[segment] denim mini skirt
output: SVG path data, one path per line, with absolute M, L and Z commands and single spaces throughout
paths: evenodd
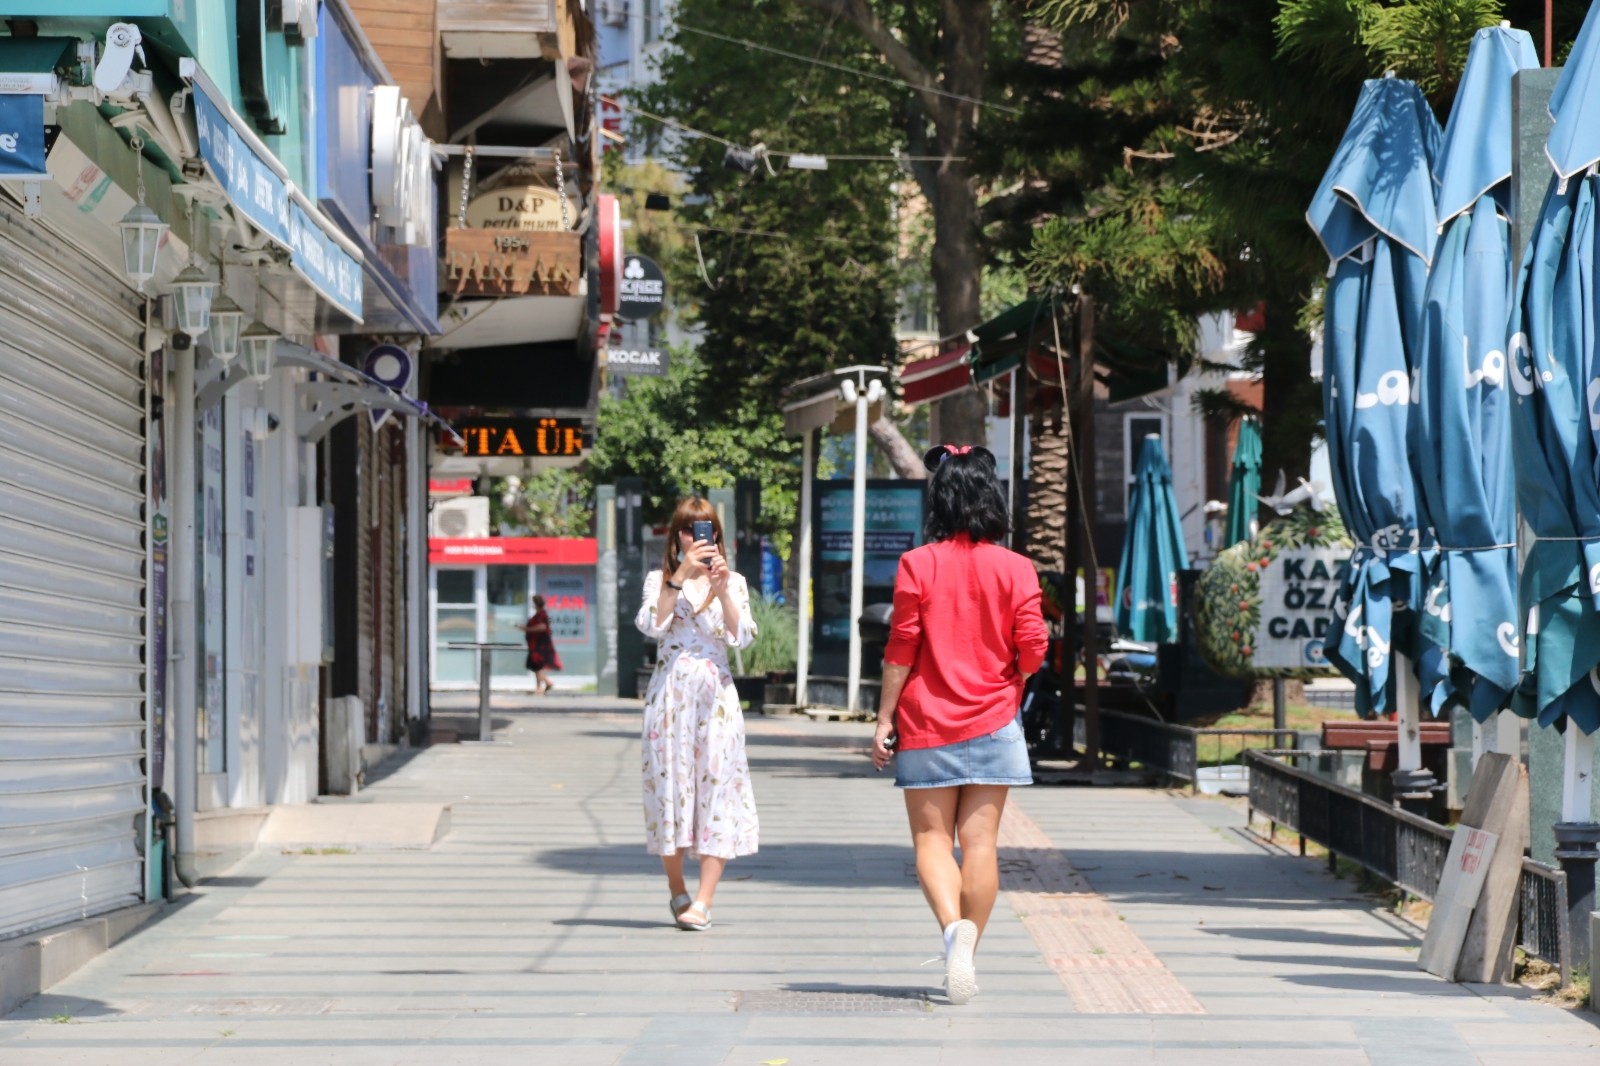
M 931 748 L 897 751 L 894 757 L 896 785 L 902 788 L 929 788 L 977 785 L 1023 786 L 1032 784 L 1031 768 L 1019 718 L 1015 718 L 999 730 L 963 741 Z

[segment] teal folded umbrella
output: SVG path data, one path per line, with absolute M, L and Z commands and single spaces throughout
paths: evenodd
M 1513 393 L 1512 438 L 1518 503 L 1533 540 L 1524 561 L 1518 600 L 1524 620 L 1524 675 L 1514 708 L 1548 726 L 1570 720 L 1586 734 L 1600 729 L 1600 439 L 1600 294 L 1595 290 L 1600 219 L 1600 93 L 1600 5 L 1592 6 L 1552 98 L 1551 113 L 1557 119 L 1545 151 L 1554 172 L 1519 275 L 1518 302 L 1505 355 Z
M 1437 235 L 1434 168 L 1442 133 L 1423 94 L 1413 82 L 1384 77 L 1366 82 L 1346 132 L 1308 210 L 1308 219 L 1331 258 L 1331 269 L 1324 300 L 1324 424 L 1333 483 L 1340 512 L 1356 546 L 1336 602 L 1325 651 L 1328 662 L 1356 685 L 1356 709 L 1364 718 L 1393 710 L 1393 654 L 1404 653 L 1416 663 L 1423 692 L 1433 694 L 1443 676 L 1443 654 L 1423 639 L 1415 620 L 1425 601 L 1424 574 L 1430 562 L 1431 538 L 1410 446 L 1413 371 L 1420 342 L 1423 296 Z
M 1127 526 L 1118 577 L 1121 587 L 1115 618 L 1117 631 L 1131 640 L 1149 643 L 1176 642 L 1178 631 L 1177 596 L 1177 571 L 1187 564 L 1187 551 L 1172 486 L 1172 473 L 1158 434 L 1147 435 L 1140 448 L 1135 483 L 1130 501 Z
M 1252 538 L 1257 530 L 1256 518 L 1260 488 L 1262 443 L 1258 421 L 1250 416 L 1241 420 L 1232 460 L 1229 487 L 1227 524 L 1224 541 L 1219 550 Z
M 1438 166 L 1442 228 L 1426 290 L 1416 383 L 1415 430 L 1419 482 L 1439 548 L 1428 574 L 1428 595 L 1420 618 L 1425 635 L 1449 651 L 1455 695 L 1480 723 L 1505 706 L 1518 682 L 1515 494 L 1510 451 L 1511 392 L 1504 352 L 1513 278 L 1508 221 L 1512 159 L 1512 80 L 1517 70 L 1539 66 L 1533 41 L 1526 32 L 1498 26 L 1476 32 L 1445 135 Z

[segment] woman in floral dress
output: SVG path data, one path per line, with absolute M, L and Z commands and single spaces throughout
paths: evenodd
M 692 497 L 679 502 L 669 526 L 663 566 L 647 575 L 636 626 L 658 642 L 658 659 L 645 696 L 642 743 L 647 850 L 661 857 L 669 885 L 671 910 L 678 928 L 693 931 L 709 929 L 713 895 L 729 859 L 757 852 L 758 824 L 746 757 L 742 713 L 728 663 L 728 647 L 747 648 L 756 635 L 745 579 L 730 570 L 724 557 L 722 530 L 713 507 L 704 498 Z M 684 853 L 699 857 L 700 875 L 697 895 L 689 897 L 683 871 Z M 709 540 L 695 540 L 693 523 L 710 522 L 715 535 Z

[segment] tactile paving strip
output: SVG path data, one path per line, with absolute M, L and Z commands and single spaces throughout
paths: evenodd
M 1013 801 L 1005 809 L 998 838 L 1001 886 L 1009 902 L 1071 998 L 1078 1013 L 1201 1014 L 1206 1011 L 1154 953 L 1150 951 L 1103 897 L 1097 894 L 1044 833 Z

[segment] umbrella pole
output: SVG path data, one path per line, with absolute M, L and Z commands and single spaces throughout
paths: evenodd
M 1420 735 L 1420 713 L 1418 685 L 1414 667 L 1409 657 L 1396 652 L 1391 661 L 1391 668 L 1395 673 L 1394 693 L 1398 719 L 1397 726 L 1398 755 L 1397 768 L 1392 776 L 1394 799 L 1405 810 L 1424 817 L 1437 783 L 1433 773 L 1422 766 Z
M 1595 736 L 1585 733 L 1569 718 L 1565 726 L 1562 809 L 1562 820 L 1552 825 L 1556 841 L 1555 857 L 1567 877 L 1570 960 L 1572 970 L 1585 969 L 1591 966 L 1589 927 L 1591 913 L 1596 907 L 1596 866 L 1600 859 L 1600 823 L 1593 821 L 1592 786 L 1595 752 Z
M 1513 761 L 1520 762 L 1522 757 L 1522 720 L 1511 710 L 1502 710 L 1495 715 L 1496 731 L 1495 741 L 1493 750 L 1511 756 Z

